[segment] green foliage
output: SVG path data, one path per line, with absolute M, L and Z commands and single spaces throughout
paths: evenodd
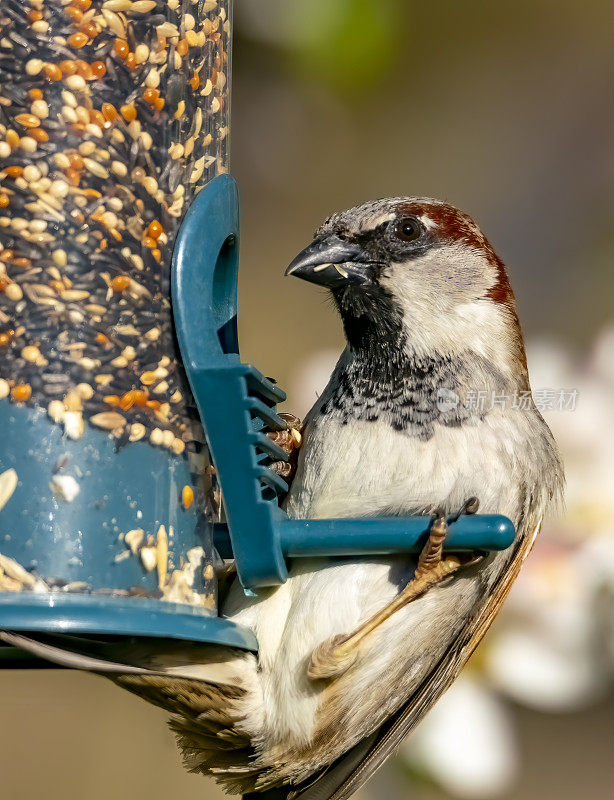
M 394 67 L 402 47 L 407 47 L 410 39 L 409 10 L 410 3 L 405 0 L 309 0 L 309 2 L 287 4 L 285 12 L 287 29 L 293 45 L 289 52 L 291 62 L 303 77 L 348 95 L 375 88 Z

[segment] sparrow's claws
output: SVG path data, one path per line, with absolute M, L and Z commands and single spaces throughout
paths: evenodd
M 432 524 L 427 541 L 420 554 L 412 582 L 424 575 L 434 570 L 442 562 L 443 549 L 443 545 L 449 529 L 448 524 L 444 516 L 438 516 Z
M 457 521 L 463 514 L 472 515 L 478 512 L 480 503 L 478 497 L 471 497 L 465 501 L 459 510 L 452 517 L 448 518 L 448 523 L 450 524 Z
M 308 676 L 313 680 L 330 679 L 342 675 L 357 659 L 359 645 L 365 637 L 388 619 L 396 612 L 463 567 L 475 563 L 475 558 L 470 554 L 443 556 L 443 547 L 449 528 L 445 515 L 439 514 L 432 524 L 428 539 L 420 554 L 413 578 L 399 594 L 386 606 L 351 633 L 346 635 L 338 635 L 324 641 L 313 651 L 308 668 Z M 473 497 L 464 503 L 459 513 L 451 518 L 450 522 L 454 522 L 464 513 L 476 513 L 479 503 L 478 499 Z
M 289 413 L 280 413 L 279 416 L 286 422 L 287 426 L 286 430 L 271 432 L 267 434 L 269 438 L 285 452 L 289 456 L 288 461 L 277 461 L 269 465 L 272 470 L 289 483 L 292 479 L 296 471 L 298 452 L 302 443 L 302 433 L 303 424 L 299 418 Z

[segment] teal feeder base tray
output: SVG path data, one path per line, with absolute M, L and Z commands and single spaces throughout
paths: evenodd
M 0 593 L 0 619 L 2 628 L 9 631 L 71 634 L 78 635 L 148 637 L 183 640 L 224 645 L 252 651 L 257 651 L 257 640 L 251 631 L 223 618 L 206 614 L 191 606 L 154 600 L 105 598 L 82 595 L 35 594 L 31 593 L 16 594 Z

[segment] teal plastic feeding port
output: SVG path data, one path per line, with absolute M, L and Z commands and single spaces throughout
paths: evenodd
M 237 293 L 239 228 L 237 187 L 231 176 L 221 175 L 209 182 L 195 198 L 179 230 L 173 254 L 171 288 L 174 322 L 183 365 L 198 408 L 222 493 L 226 524 L 204 523 L 201 531 L 195 517 L 177 533 L 183 552 L 201 537 L 211 537 L 221 558 L 234 558 L 241 585 L 249 592 L 280 584 L 287 580 L 289 559 L 306 557 L 359 557 L 419 552 L 428 537 L 431 517 L 364 519 L 290 519 L 279 505 L 288 485 L 269 466 L 287 457 L 265 433 L 287 427 L 275 408 L 286 398 L 283 391 L 254 367 L 240 361 L 237 334 Z M 141 496 L 155 501 L 155 473 L 168 468 L 161 455 L 140 441 L 118 452 L 110 436 L 95 433 L 96 443 L 65 442 L 68 453 L 83 473 L 97 475 L 90 487 L 92 513 L 85 530 L 74 531 L 69 516 L 52 542 L 42 523 L 48 511 L 46 496 L 30 496 L 2 510 L 2 521 L 17 513 L 10 526 L 30 534 L 11 544 L 8 555 L 28 564 L 28 549 L 37 544 L 35 571 L 53 575 L 59 565 L 72 569 L 71 580 L 87 582 L 91 586 L 128 586 L 153 579 L 138 571 L 130 560 L 116 564 L 107 538 L 97 535 L 97 496 L 127 496 L 123 482 L 139 474 Z M 92 637 L 102 642 L 120 637 L 154 637 L 213 643 L 257 651 L 257 642 L 253 632 L 221 617 L 184 604 L 167 603 L 157 599 L 114 599 L 93 594 L 5 593 L 0 593 L 0 629 Z M 451 522 L 446 548 L 451 551 L 500 551 L 511 545 L 516 534 L 512 522 L 503 516 L 473 515 Z M 2 453 L 7 465 L 29 453 L 27 443 L 62 435 L 41 413 L 34 418 L 26 410 L 11 406 L 0 423 L 6 432 Z M 0 647 L 0 667 L 45 666 L 14 649 Z M 130 509 L 117 506 L 118 526 L 130 525 Z M 15 465 L 16 469 L 38 470 L 35 457 Z M 181 461 L 175 468 L 178 486 L 187 479 Z M 97 470 L 88 462 L 95 454 Z
M 276 405 L 286 399 L 284 392 L 251 365 L 240 362 L 237 334 L 238 203 L 236 183 L 228 174 L 215 178 L 197 197 L 185 218 L 176 243 L 172 276 L 173 307 L 182 360 L 201 416 L 222 491 L 227 524 L 215 526 L 215 544 L 223 558 L 234 558 L 241 583 L 249 591 L 282 583 L 287 579 L 287 559 L 305 557 L 354 557 L 419 552 L 427 539 L 431 517 L 291 520 L 280 507 L 279 500 L 287 491 L 287 483 L 268 467 L 271 461 L 285 460 L 286 456 L 262 431 L 285 429 L 285 422 L 276 414 Z M 496 515 L 462 516 L 451 524 L 446 546 L 449 551 L 502 550 L 512 545 L 516 529 L 508 518 Z

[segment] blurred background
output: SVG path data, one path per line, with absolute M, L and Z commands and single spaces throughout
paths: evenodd
M 285 267 L 329 213 L 376 197 L 415 194 L 444 198 L 475 216 L 508 266 L 526 336 L 534 391 L 577 391 L 575 408 L 543 411 L 563 450 L 568 477 L 567 510 L 547 525 L 500 618 L 459 681 L 418 730 L 357 798 L 491 800 L 610 800 L 613 795 L 614 673 L 614 270 L 614 192 L 612 3 L 596 0 L 419 3 L 408 0 L 236 0 L 235 22 L 232 171 L 240 181 L 242 200 L 241 342 L 243 355 L 289 390 L 288 410 L 303 415 L 323 387 L 342 345 L 341 328 L 324 294 L 306 284 L 281 278 Z M 0 791 L 4 800 L 74 800 L 158 800 L 165 798 L 220 800 L 213 782 L 185 773 L 161 712 L 93 677 L 55 672 L 3 674 L 0 683 Z

